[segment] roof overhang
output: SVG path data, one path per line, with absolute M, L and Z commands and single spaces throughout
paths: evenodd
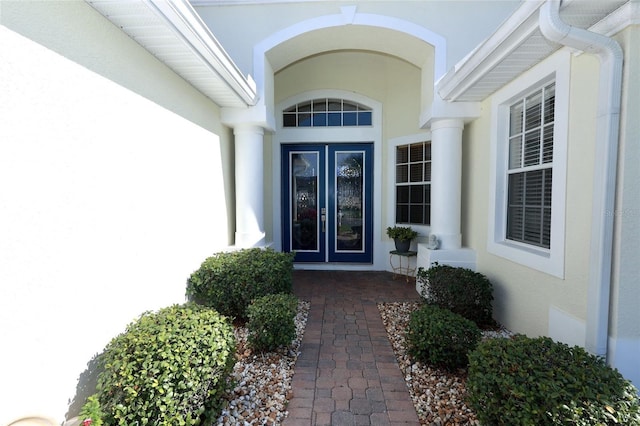
M 477 102 L 485 99 L 497 90 L 562 47 L 558 44 L 548 41 L 542 34 L 539 27 L 539 10 L 544 1 L 525 1 L 496 31 L 439 80 L 436 85 L 436 90 L 442 99 L 449 101 Z M 621 29 L 614 26 L 623 20 L 628 25 L 630 20 L 623 18 L 634 15 L 633 7 L 638 7 L 628 0 L 574 0 L 562 2 L 561 18 L 570 25 L 609 35 Z
M 257 94 L 255 84 L 250 78 L 244 76 L 192 7 L 187 0 L 126 0 L 122 1 L 106 0 L 84 0 L 138 43 L 211 100 L 222 107 L 245 107 L 255 105 L 257 101 Z

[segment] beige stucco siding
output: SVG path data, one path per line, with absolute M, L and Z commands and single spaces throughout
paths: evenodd
M 232 232 L 232 164 L 230 131 L 220 123 L 218 107 L 179 77 L 84 2 L 0 2 L 0 12 L 0 94 L 0 283 L 2 352 L 0 402 L 0 425 L 27 415 L 47 415 L 60 425 L 72 400 L 70 415 L 76 414 L 86 395 L 76 395 L 78 380 L 92 358 L 131 321 L 145 311 L 183 302 L 186 278 L 213 251 L 229 245 Z
M 568 140 L 556 143 L 567 143 L 564 273 L 564 278 L 559 278 L 503 258 L 489 252 L 487 246 L 489 217 L 491 151 L 492 97 L 482 103 L 482 117 L 465 126 L 463 147 L 463 244 L 477 250 L 477 269 L 488 276 L 495 285 L 495 318 L 514 331 L 534 336 L 558 333 L 553 337 L 563 338 L 559 318 L 568 320 L 575 326 L 583 329 L 586 319 L 589 258 L 589 246 L 591 226 L 592 179 L 594 156 L 598 63 L 591 55 L 571 56 L 569 116 L 561 119 L 568 120 Z
M 619 318 L 613 334 L 640 336 L 640 322 L 632 321 L 633 315 L 624 315 L 625 311 L 636 312 L 640 303 L 640 275 L 637 268 L 640 263 L 640 248 L 636 245 L 640 238 L 640 166 L 640 111 L 640 82 L 637 77 L 640 67 L 640 53 L 637 48 L 640 44 L 640 25 L 635 25 L 626 30 L 616 38 L 625 49 L 625 72 L 623 78 L 623 88 L 621 126 L 621 136 L 618 177 L 620 185 L 618 189 L 615 215 L 616 221 L 616 235 L 620 243 L 614 249 L 615 262 L 620 266 L 619 274 L 614 276 L 614 298 L 617 302 L 613 307 L 612 315 Z
M 383 137 L 388 138 L 418 131 L 418 119 L 420 112 L 420 70 L 404 61 L 389 56 L 357 51 L 345 51 L 320 55 L 304 60 L 289 67 L 276 74 L 275 79 L 275 90 L 276 104 L 290 97 L 306 91 L 328 89 L 352 91 L 374 99 L 383 103 Z
M 637 358 L 625 359 L 618 354 L 625 352 L 640 354 L 640 321 L 637 321 L 637 313 L 640 306 L 640 248 L 637 243 L 640 239 L 640 83 L 637 76 L 640 71 L 640 25 L 630 27 L 615 37 L 625 51 L 625 69 L 623 77 L 623 87 L 620 147 L 618 166 L 618 190 L 616 194 L 615 224 L 614 267 L 612 286 L 611 326 L 610 351 L 618 362 L 626 364 L 623 373 L 633 377 L 636 384 L 640 381 L 640 369 Z

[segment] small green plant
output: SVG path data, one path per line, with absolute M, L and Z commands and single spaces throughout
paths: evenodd
M 546 337 L 532 338 L 520 335 L 510 339 L 490 339 L 483 342 L 469 355 L 470 363 L 467 384 L 469 402 L 481 423 L 489 425 L 628 425 L 640 426 L 640 408 L 636 389 L 615 370 L 608 366 L 603 359 L 590 354 L 580 347 L 570 347 Z
M 291 293 L 294 253 L 283 253 L 268 249 L 251 248 L 232 252 L 218 253 L 206 259 L 199 268 L 188 279 L 186 292 L 189 300 L 207 306 L 212 307 L 225 316 L 233 317 L 242 321 L 246 319 L 246 309 L 253 299 L 269 294 L 284 293 Z
M 228 378 L 235 361 L 235 340 L 232 327 L 227 319 L 213 310 L 195 305 L 175 305 L 153 313 L 146 313 L 127 327 L 126 331 L 113 339 L 107 346 L 100 360 L 103 370 L 98 379 L 97 387 L 100 406 L 103 410 L 105 423 L 111 425 L 160 425 L 165 426 L 206 424 L 218 417 L 224 400 L 223 396 L 229 384 Z
M 249 331 L 248 340 L 249 346 L 254 349 L 260 351 L 271 351 L 277 349 L 278 347 L 290 345 L 296 335 L 295 318 L 297 310 L 298 299 L 294 296 L 290 294 L 271 294 L 255 299 L 252 304 L 248 307 L 248 320 L 247 327 Z
M 417 279 L 422 285 L 421 297 L 429 304 L 433 304 L 450 310 L 474 322 L 481 327 L 486 327 L 495 325 L 492 315 L 493 286 L 486 276 L 466 268 L 454 267 L 447 265 L 441 265 L 437 264 L 428 269 L 418 268 Z
M 389 237 L 393 239 L 397 239 L 401 241 L 405 241 L 414 239 L 418 236 L 418 232 L 414 231 L 411 227 L 393 226 L 395 227 L 387 227 L 386 232 Z
M 104 414 L 101 409 L 97 393 L 88 397 L 85 403 L 81 409 L 79 415 L 80 424 L 83 426 L 102 426 Z
M 425 305 L 411 314 L 406 338 L 407 342 L 409 355 L 415 360 L 452 370 L 467 366 L 468 361 L 467 356 L 469 352 L 475 348 L 481 337 L 481 331 L 473 322 L 448 310 L 432 305 Z

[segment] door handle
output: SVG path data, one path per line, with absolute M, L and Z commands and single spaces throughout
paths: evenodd
M 321 208 L 321 214 L 322 230 L 323 234 L 325 232 L 326 214 L 326 208 Z

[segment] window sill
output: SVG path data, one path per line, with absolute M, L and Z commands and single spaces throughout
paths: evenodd
M 510 241 L 502 240 L 504 241 L 490 241 L 487 248 L 488 252 L 513 262 L 550 275 L 563 279 L 564 277 L 564 264 L 563 259 L 551 250 L 528 245 Z

